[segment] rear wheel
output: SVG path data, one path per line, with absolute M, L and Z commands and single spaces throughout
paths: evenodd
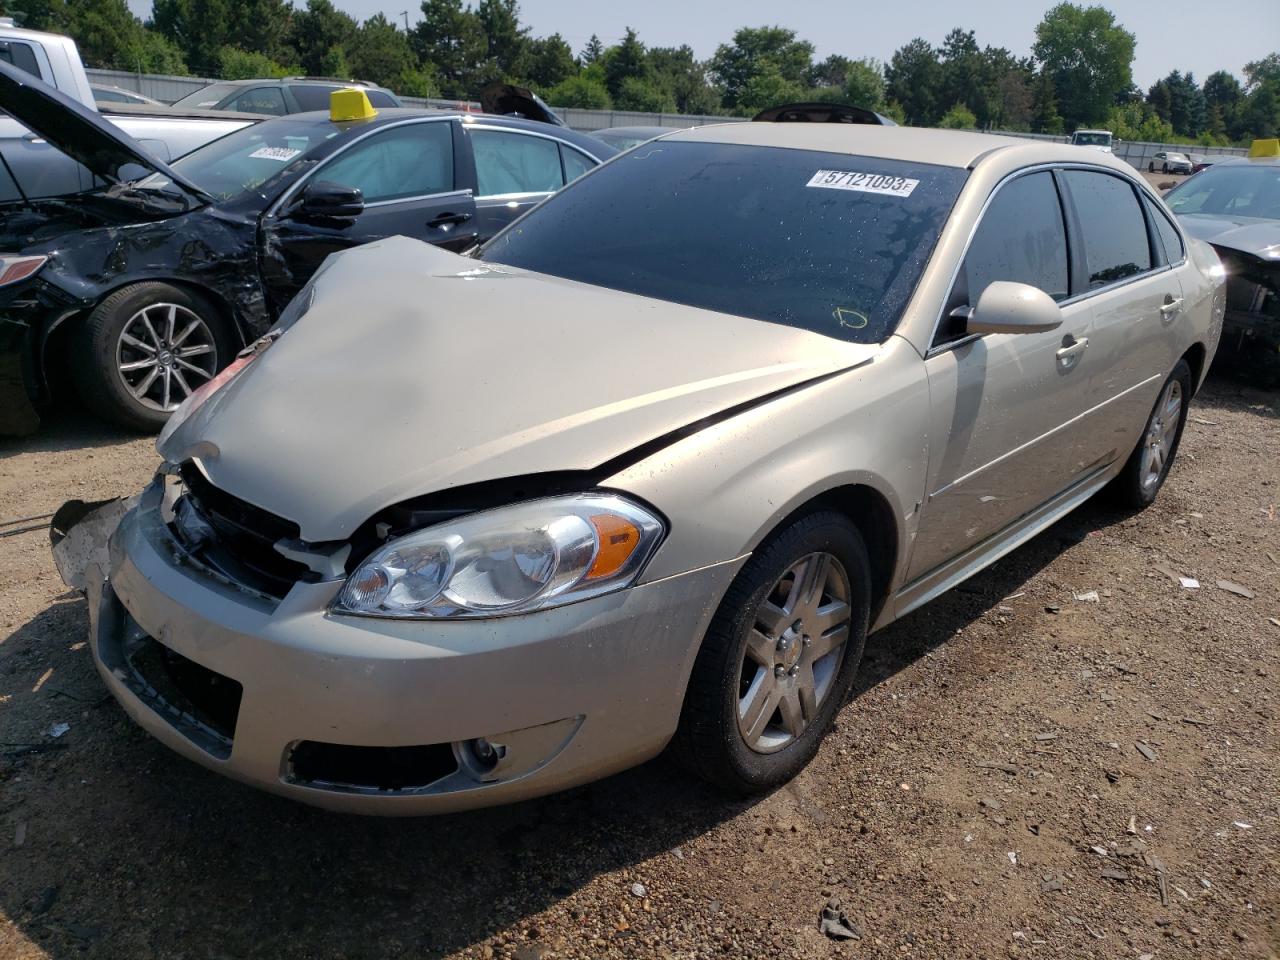
M 119 289 L 103 300 L 91 313 L 72 348 L 72 362 L 78 390 L 89 408 L 97 415 L 127 428 L 145 432 L 158 431 L 179 403 L 230 361 L 235 345 L 226 321 L 208 300 L 191 291 L 166 283 L 148 282 Z
M 696 659 L 673 749 L 678 759 L 691 771 L 732 792 L 749 793 L 771 789 L 793 778 L 812 758 L 849 693 L 862 655 L 869 618 L 870 570 L 865 545 L 856 527 L 843 515 L 823 510 L 796 521 L 757 550 L 739 573 L 719 607 Z
M 1180 359 L 1162 388 L 1139 441 L 1114 483 L 1114 492 L 1120 501 L 1131 507 L 1144 508 L 1154 501 L 1166 478 L 1176 456 L 1185 423 L 1192 390 L 1191 370 L 1185 360 Z

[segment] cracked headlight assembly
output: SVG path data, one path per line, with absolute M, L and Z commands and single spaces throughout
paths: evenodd
M 545 609 L 624 588 L 634 583 L 664 533 L 664 524 L 652 512 L 621 496 L 602 492 L 537 500 L 467 516 L 398 537 L 376 550 L 349 577 L 332 606 L 334 612 L 398 618 L 473 618 L 515 614 Z

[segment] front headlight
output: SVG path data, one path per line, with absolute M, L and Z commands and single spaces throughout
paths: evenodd
M 580 600 L 629 586 L 635 581 L 663 535 L 663 523 L 649 511 L 619 495 L 598 493 L 544 499 L 488 511 L 403 535 L 377 550 L 352 573 L 333 604 L 334 612 L 405 618 L 470 618 L 523 613 Z

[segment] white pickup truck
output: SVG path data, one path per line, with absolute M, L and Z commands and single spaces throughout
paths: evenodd
M 0 110 L 0 201 L 57 196 L 80 192 L 94 187 L 92 174 Z M 103 114 L 165 163 L 217 138 L 262 119 L 253 115 L 181 110 L 160 106 L 121 106 Z M 98 111 L 76 44 L 68 37 L 16 27 L 11 19 L 0 17 L 0 59 L 35 76 L 90 110 Z

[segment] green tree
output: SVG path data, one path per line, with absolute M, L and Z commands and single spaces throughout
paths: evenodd
M 527 41 L 513 73 L 533 86 L 543 89 L 553 87 L 577 73 L 579 69 L 570 47 L 559 34 L 555 33 L 545 38 L 534 38 Z
M 1257 61 L 1253 61 L 1245 65 L 1244 70 L 1247 82 L 1247 89 L 1251 92 L 1261 85 L 1270 82 L 1280 84 L 1280 52 L 1272 53 Z
M 619 100 L 624 82 L 629 79 L 633 79 L 648 83 L 651 78 L 651 72 L 645 47 L 638 39 L 636 31 L 632 27 L 627 27 L 622 41 L 604 52 L 601 58 L 603 66 L 606 85 L 616 104 Z
M 415 27 L 410 40 L 413 48 L 424 65 L 429 65 L 438 77 L 443 96 L 450 98 L 469 98 L 475 91 L 478 70 L 482 69 L 487 56 L 487 41 L 479 20 L 474 12 L 463 7 L 462 0 L 423 0 L 421 7 L 423 18 Z
M 210 75 L 219 71 L 224 47 L 234 46 L 247 52 L 260 54 L 277 62 L 292 58 L 283 41 L 291 11 L 285 0 L 154 0 L 151 25 L 178 47 L 188 67 L 198 74 Z
M 925 39 L 916 38 L 894 52 L 885 72 L 888 97 L 899 105 L 904 112 L 907 122 L 916 125 L 932 125 L 940 115 L 939 99 L 941 79 L 941 68 L 936 51 Z
M 842 85 L 844 98 L 847 103 L 873 110 L 880 110 L 885 104 L 885 83 L 882 66 L 879 61 L 869 58 L 857 61 L 850 61 L 845 71 L 845 79 Z
M 1280 81 L 1261 82 L 1250 92 L 1241 109 L 1233 135 L 1238 139 L 1271 138 L 1280 135 Z
M 705 65 L 695 58 L 692 48 L 683 46 L 670 48 L 653 48 L 648 51 L 649 64 L 656 83 L 669 93 L 677 111 L 687 114 L 715 114 L 720 108 L 720 93 L 708 83 Z
M 755 28 L 742 28 L 735 32 L 732 43 L 720 45 L 708 64 L 710 76 L 723 88 L 723 103 L 727 108 L 744 115 L 754 113 L 762 100 L 769 100 L 763 106 L 771 106 L 786 101 L 779 98 L 785 89 L 795 96 L 802 96 L 812 69 L 813 45 L 806 41 L 798 40 L 794 31 L 775 26 Z M 775 91 L 779 96 L 763 96 L 769 90 Z
M 357 33 L 357 22 L 349 15 L 337 9 L 330 0 L 307 0 L 305 8 L 294 13 L 285 39 L 308 76 L 348 76 L 334 71 L 347 68 L 347 45 L 353 42 Z
M 651 80 L 646 80 L 636 77 L 627 77 L 622 82 L 618 96 L 613 101 L 615 109 L 660 113 L 676 111 L 676 106 L 669 92 Z
M 551 106 L 603 110 L 611 109 L 613 105 L 608 90 L 603 82 L 590 76 L 586 72 L 568 78 L 546 92 L 545 97 Z
M 1037 27 L 1033 53 L 1042 70 L 1052 78 L 1059 109 L 1069 129 L 1097 123 L 1105 119 L 1118 94 L 1132 86 L 1132 64 L 1136 41 L 1134 35 L 1117 23 L 1113 14 L 1101 6 L 1084 7 L 1065 1 L 1049 10 Z
M 815 88 L 833 87 L 840 88 L 844 87 L 851 67 L 854 61 L 847 57 L 833 54 L 829 56 L 824 60 L 813 65 L 807 78 L 808 85 Z
M 596 34 L 592 34 L 580 54 L 578 59 L 583 67 L 589 66 L 599 60 L 605 50 L 602 42 Z
M 992 108 L 991 125 L 998 129 L 1010 131 L 1026 131 L 1030 129 L 1034 114 L 1033 92 L 1028 75 L 1018 71 L 1011 71 L 1004 74 L 996 81 L 995 96 Z
M 1063 134 L 1065 126 L 1064 121 L 1058 110 L 1056 93 L 1052 77 L 1041 71 L 1036 80 L 1033 91 L 1031 127 L 1033 132 L 1048 134 Z
M 1243 91 L 1239 82 L 1231 73 L 1221 70 L 1208 75 L 1203 85 L 1202 91 L 1206 104 L 1206 127 L 1211 134 L 1218 138 L 1226 138 L 1230 129 L 1234 124 L 1243 95 Z
M 529 28 L 521 26 L 519 18 L 519 5 L 517 0 L 480 0 L 476 10 L 476 16 L 487 42 L 487 57 L 494 67 L 495 78 L 506 78 L 514 76 L 528 41 Z
M 946 112 L 940 120 L 938 126 L 944 129 L 971 130 L 976 128 L 977 118 L 973 112 L 961 103 L 957 103 Z
M 298 66 L 284 66 L 261 53 L 246 51 L 228 44 L 219 52 L 216 72 L 221 78 L 233 80 L 238 79 L 275 78 L 298 74 L 302 69 Z
M 750 116 L 768 108 L 805 99 L 807 91 L 802 84 L 782 74 L 778 66 L 772 63 L 766 63 L 764 69 L 754 73 L 739 93 L 735 111 L 738 115 Z
M 401 88 L 405 77 L 417 70 L 418 65 L 407 36 L 381 12 L 365 20 L 347 45 L 347 57 L 353 75 L 404 92 Z

